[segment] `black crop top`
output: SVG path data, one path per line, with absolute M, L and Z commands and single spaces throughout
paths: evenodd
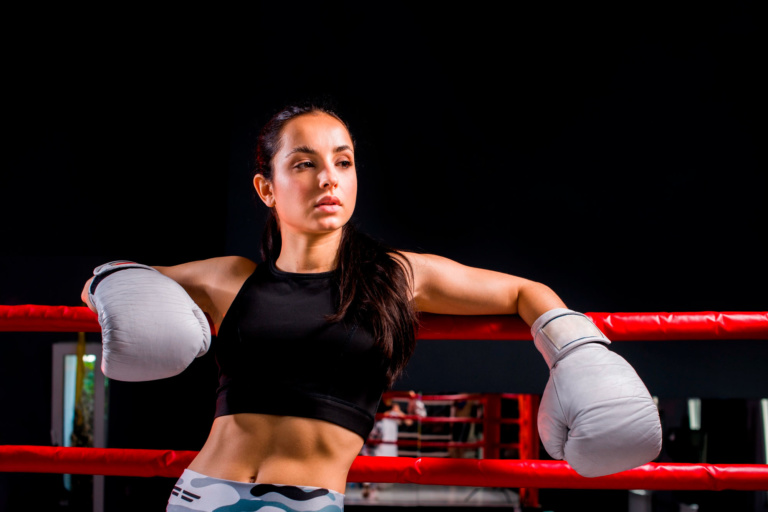
M 375 415 L 384 390 L 385 368 L 380 352 L 375 348 L 373 336 L 367 328 L 342 322 L 330 323 L 324 317 L 335 312 L 338 302 L 338 286 L 334 286 L 332 272 L 309 274 L 288 273 L 278 270 L 271 261 L 258 265 L 242 286 L 225 316 L 213 345 L 219 370 L 219 383 L 215 417 L 238 413 L 257 413 L 294 416 L 324 420 L 344 427 L 367 439 L 373 427 Z

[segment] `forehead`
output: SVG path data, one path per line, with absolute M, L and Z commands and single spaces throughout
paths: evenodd
M 334 148 L 345 145 L 352 148 L 353 144 L 349 132 L 342 122 L 330 115 L 319 112 L 303 114 L 292 119 L 285 124 L 282 135 L 282 151 L 289 151 L 297 146 L 307 146 L 314 149 L 322 149 L 328 147 Z

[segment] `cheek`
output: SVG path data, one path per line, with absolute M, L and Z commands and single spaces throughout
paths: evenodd
M 301 180 L 282 177 L 274 181 L 273 190 L 275 200 L 278 205 L 283 204 L 283 205 L 292 204 L 304 201 L 309 189 L 309 187 Z

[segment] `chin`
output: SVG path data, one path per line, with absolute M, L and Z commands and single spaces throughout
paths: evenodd
M 322 233 L 328 233 L 336 231 L 344 227 L 344 223 L 336 223 L 332 225 L 323 225 L 319 227 L 318 226 L 317 232 Z
M 327 233 L 335 231 L 341 229 L 347 223 L 349 219 L 344 220 L 338 219 L 328 219 L 327 221 L 321 222 L 317 225 L 316 231 L 320 233 Z

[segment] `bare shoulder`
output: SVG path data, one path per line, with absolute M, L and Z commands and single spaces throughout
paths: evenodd
M 255 269 L 257 265 L 254 261 L 248 258 L 240 256 L 224 256 L 203 260 L 201 263 L 206 267 L 206 271 L 221 278 L 235 278 L 233 279 L 247 278 Z
M 400 251 L 398 255 L 393 253 L 393 257 L 401 261 L 405 260 L 414 273 L 415 280 L 426 274 L 442 271 L 447 267 L 461 265 L 456 262 L 445 257 L 433 254 L 425 253 L 417 253 L 404 251 Z
M 211 318 L 218 325 L 245 281 L 253 272 L 257 265 L 251 259 L 240 256 L 222 256 L 188 262 L 171 266 L 155 266 L 157 270 L 178 282 L 187 292 L 190 296 Z
M 390 256 L 394 259 L 410 268 L 420 267 L 427 263 L 430 255 L 405 251 L 390 252 Z
M 390 256 L 401 264 L 406 270 L 413 298 L 418 305 L 420 299 L 424 294 L 425 285 L 433 280 L 430 276 L 440 272 L 441 264 L 450 260 L 431 254 L 419 253 L 404 251 L 399 251 L 395 253 L 390 253 Z
M 171 266 L 154 266 L 157 270 L 180 283 L 183 287 L 202 288 L 219 286 L 232 280 L 237 281 L 245 278 L 252 273 L 257 264 L 251 260 L 241 256 L 222 256 L 188 262 Z
M 404 269 L 407 277 L 412 286 L 414 281 L 417 267 L 424 265 L 420 254 L 397 250 L 399 251 L 389 253 L 390 257 L 401 265 Z

